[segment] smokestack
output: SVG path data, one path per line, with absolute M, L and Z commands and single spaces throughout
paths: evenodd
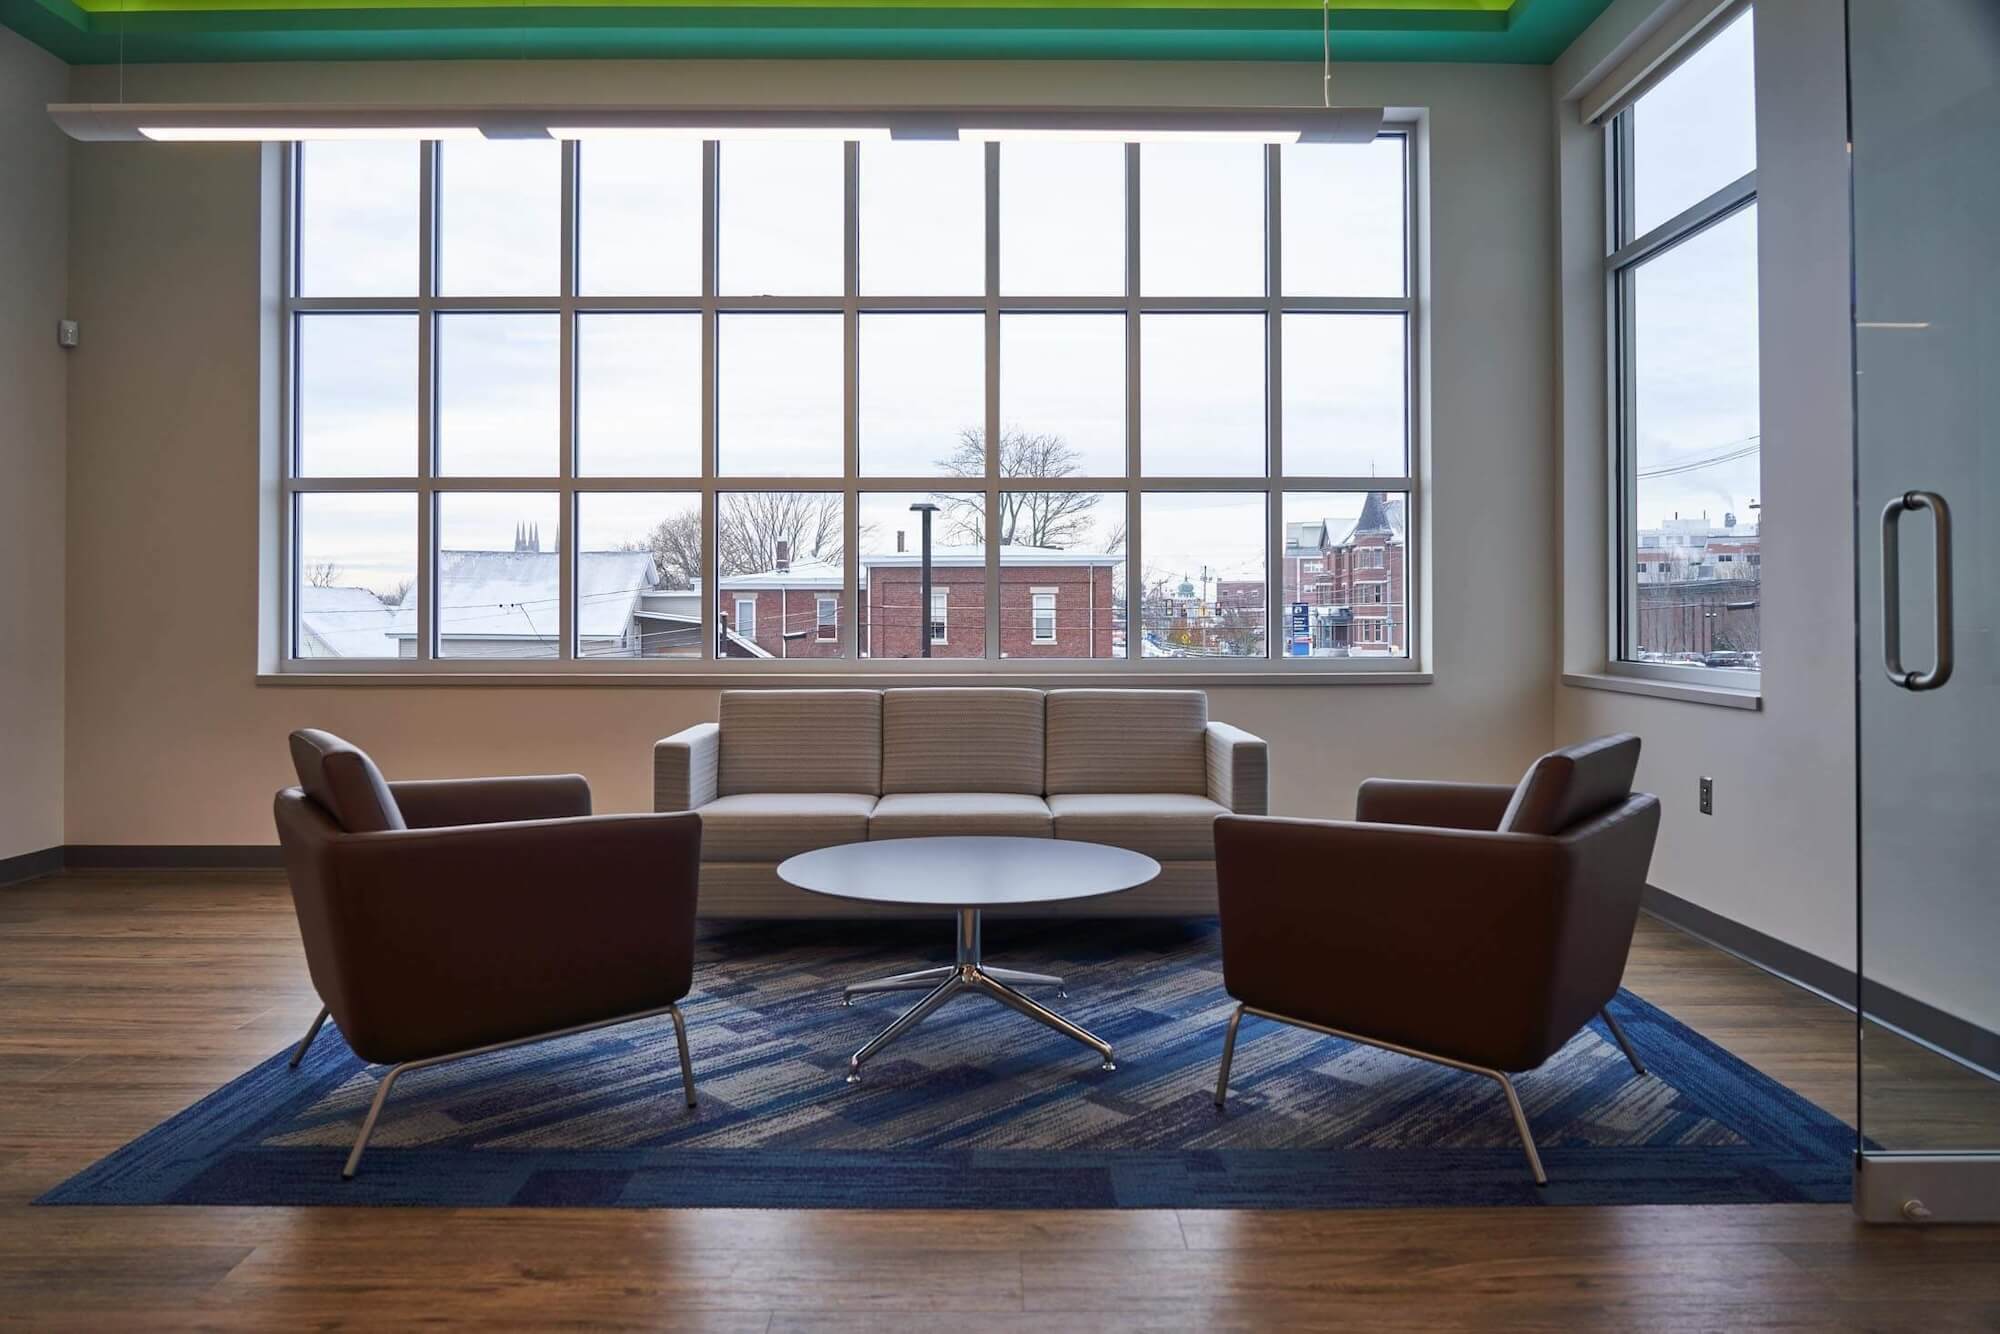
M 784 539 L 778 539 L 775 544 L 775 557 L 774 562 L 776 573 L 789 573 L 791 566 L 791 545 L 789 541 Z

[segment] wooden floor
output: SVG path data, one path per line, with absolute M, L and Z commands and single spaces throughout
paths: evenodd
M 888 1213 L 29 1208 L 33 1196 L 295 1039 L 314 1012 L 286 895 L 271 877 L 60 877 L 0 891 L 0 1320 L 41 1328 L 397 1328 L 425 1324 L 518 1328 L 587 1325 L 740 1331 L 1057 1331 L 1205 1329 L 2000 1329 L 2000 1229 L 1863 1229 L 1842 1206 L 1329 1212 Z M 1634 990 L 1844 1118 L 1855 1114 L 1851 1016 L 1653 922 L 1644 923 L 1627 981 Z

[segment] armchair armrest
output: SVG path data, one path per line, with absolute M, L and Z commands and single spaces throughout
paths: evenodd
M 1267 745 L 1263 739 L 1231 725 L 1210 721 L 1204 731 L 1207 783 L 1210 798 L 1238 815 L 1265 815 L 1268 810 L 1268 762 Z
M 700 818 L 690 815 L 618 815 L 346 836 L 327 844 L 326 920 L 347 1012 L 334 1015 L 351 1047 L 366 1060 L 382 1062 L 420 1058 L 664 1006 L 686 995 L 691 985 L 700 837 Z
M 1508 785 L 1369 779 L 1361 784 L 1357 797 L 1356 820 L 1364 823 L 1409 825 L 1441 829 L 1496 831 L 1516 788 Z
M 702 722 L 656 742 L 654 754 L 654 810 L 659 812 L 693 810 L 716 799 L 719 768 L 720 725 Z
M 1544 1058 L 1570 881 L 1562 841 L 1535 836 L 1390 825 L 1225 816 L 1215 826 L 1225 986 L 1231 995 L 1255 1008 L 1506 1071 L 1531 1068 Z
M 415 829 L 553 819 L 590 815 L 591 795 L 586 778 L 577 774 L 390 782 L 388 786 L 408 826 Z

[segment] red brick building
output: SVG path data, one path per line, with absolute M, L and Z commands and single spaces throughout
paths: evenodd
M 1116 655 L 1114 628 L 1119 616 L 1113 581 L 1123 555 L 1042 548 L 1006 547 L 1001 552 L 1001 656 L 1013 658 L 1108 658 Z M 718 584 L 718 613 L 728 634 L 722 644 L 726 655 L 783 658 L 839 657 L 843 615 L 843 571 L 837 563 L 780 563 L 770 572 L 724 576 Z M 860 652 L 863 657 L 921 657 L 921 558 L 916 552 L 865 554 L 860 562 Z M 985 558 L 982 548 L 934 548 L 932 559 L 931 657 L 980 658 L 986 653 Z
M 1323 519 L 1287 524 L 1283 565 L 1283 607 L 1286 617 L 1281 651 L 1287 654 L 1322 656 L 1373 655 L 1400 656 L 1408 652 L 1406 577 L 1406 526 L 1403 497 L 1371 491 L 1353 524 Z M 1306 623 L 1301 637 L 1292 609 L 1304 603 Z

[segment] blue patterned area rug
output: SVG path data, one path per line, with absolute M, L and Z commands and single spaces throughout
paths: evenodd
M 1851 1129 L 1629 992 L 1613 1008 L 1653 1073 L 1635 1078 L 1607 1033 L 1593 1024 L 1544 1067 L 1517 1080 L 1552 1182 L 1533 1187 L 1498 1088 L 1481 1078 L 1253 1018 L 1243 1022 L 1226 1113 L 1210 1101 L 1228 1012 L 1213 922 L 988 922 L 986 952 L 991 963 L 1066 975 L 1069 998 L 1049 1003 L 1115 1044 L 1119 1069 L 1103 1073 L 1094 1054 L 982 997 L 959 997 L 873 1060 L 859 1086 L 843 1082 L 847 1056 L 915 998 L 901 993 L 838 1005 L 839 982 L 942 962 L 951 937 L 948 920 L 931 924 L 809 923 L 724 925 L 705 931 L 687 1012 L 700 1108 L 683 1108 L 671 1023 L 663 1018 L 417 1072 L 398 1081 L 356 1180 L 338 1173 L 381 1071 L 360 1064 L 329 1024 L 297 1072 L 282 1052 L 43 1196 L 42 1204 L 359 1205 L 890 1208 L 1319 1208 L 1504 1205 L 1692 1204 L 1847 1201 Z

